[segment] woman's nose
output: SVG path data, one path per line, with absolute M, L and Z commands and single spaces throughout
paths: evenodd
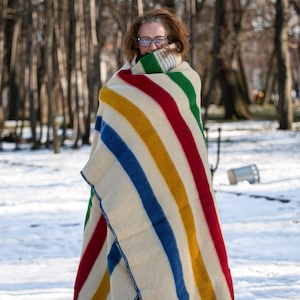
M 158 48 L 154 42 L 155 41 L 151 41 L 151 43 L 149 47 L 151 50 L 156 50 Z

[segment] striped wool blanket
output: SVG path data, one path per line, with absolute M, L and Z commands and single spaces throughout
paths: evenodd
M 96 120 L 94 138 L 89 159 L 82 171 L 82 175 L 91 187 L 91 194 L 86 217 L 82 254 L 75 283 L 74 299 L 115 299 L 119 300 L 140 299 L 150 300 L 195 299 L 233 299 L 233 287 L 225 247 L 215 203 L 208 162 L 206 145 L 200 118 L 200 77 L 187 63 L 173 54 L 166 54 L 165 48 L 142 57 L 135 65 L 127 63 L 99 92 L 99 107 Z

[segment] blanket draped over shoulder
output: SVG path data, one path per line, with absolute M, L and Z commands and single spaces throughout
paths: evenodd
M 123 300 L 136 299 L 157 300 L 187 299 L 222 300 L 233 299 L 233 286 L 218 214 L 216 207 L 208 162 L 206 144 L 200 119 L 200 77 L 187 63 L 173 54 L 167 54 L 163 49 L 144 56 L 135 64 L 126 63 L 99 92 L 99 106 L 95 124 L 95 131 L 89 159 L 82 171 L 83 177 L 91 187 L 91 193 L 85 223 L 83 247 L 74 288 L 74 299 L 112 299 Z

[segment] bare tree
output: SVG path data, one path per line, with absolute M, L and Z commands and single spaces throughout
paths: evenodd
M 1 72 L 2 69 L 3 71 L 4 53 L 5 49 L 4 40 L 4 36 L 5 38 L 4 32 L 5 20 L 7 12 L 7 0 L 1 2 L 0 5 L 1 19 L 0 17 L 0 149 L 2 149 L 2 145 L 1 140 L 2 132 L 4 128 L 5 113 L 5 109 L 2 98 L 3 97 L 2 82 L 3 72 Z
M 212 96 L 215 85 L 216 80 L 217 78 L 218 58 L 220 50 L 220 45 L 221 41 L 220 40 L 221 32 L 222 20 L 222 16 L 224 13 L 224 7 L 222 2 L 220 2 L 220 5 L 215 4 L 215 9 L 214 30 L 214 34 L 211 53 L 212 55 L 212 59 L 211 70 L 210 74 L 208 90 L 206 96 L 204 100 L 205 114 L 203 120 L 203 124 L 205 125 L 207 119 L 208 113 L 208 108 L 211 103 Z
M 289 11 L 288 6 L 289 5 L 288 0 L 276 0 L 276 11 L 275 34 L 275 49 L 278 67 L 278 81 L 277 79 L 278 89 L 279 103 L 278 107 L 279 117 L 279 129 L 291 129 L 292 125 L 293 115 L 291 93 L 291 71 L 290 58 L 288 46 L 288 28 L 287 24 Z
M 46 30 L 46 53 L 45 57 L 46 61 L 47 79 L 47 94 L 48 98 L 49 116 L 49 124 L 48 128 L 52 129 L 53 140 L 54 146 L 54 153 L 60 153 L 60 147 L 57 134 L 56 123 L 56 102 L 53 96 L 54 95 L 53 88 L 54 77 L 53 68 L 54 67 L 53 62 L 53 56 L 52 58 L 54 46 L 53 44 L 54 40 L 54 10 L 53 3 L 49 1 L 46 4 L 47 19 Z
M 202 79 L 202 93 L 206 109 L 211 102 L 225 107 L 225 119 L 243 119 L 251 118 L 249 107 L 251 91 L 257 88 L 265 92 L 264 103 L 270 103 L 269 99 L 274 93 L 274 85 L 278 88 L 280 97 L 279 110 L 281 128 L 289 128 L 291 123 L 292 104 L 289 98 L 291 81 L 295 88 L 299 82 L 300 40 L 297 31 L 299 24 L 299 0 L 277 1 L 276 36 L 274 27 L 275 21 L 275 6 L 273 0 L 226 0 L 205 1 L 187 0 L 183 1 L 165 0 L 144 1 L 140 0 L 92 0 L 88 2 L 81 0 L 26 1 L 16 0 L 1 0 L 0 8 L 0 135 L 6 119 L 16 120 L 12 135 L 18 149 L 25 125 L 31 130 L 32 149 L 53 146 L 55 153 L 72 138 L 71 143 L 75 148 L 90 142 L 91 129 L 98 103 L 98 93 L 100 86 L 125 62 L 121 49 L 124 36 L 135 17 L 147 10 L 156 7 L 165 7 L 179 16 L 186 24 L 190 32 L 191 50 L 189 60 Z M 289 66 L 289 54 L 295 63 Z M 44 136 L 47 130 L 46 143 Z
M 221 92 L 222 102 L 225 108 L 225 112 L 224 119 L 230 119 L 235 118 L 239 119 L 243 118 L 247 119 L 252 118 L 248 108 L 249 101 L 249 95 L 246 76 L 244 70 L 244 65 L 241 54 L 241 45 L 243 18 L 245 11 L 250 2 L 247 0 L 243 6 L 240 1 L 235 1 L 215 0 L 215 21 L 214 40 L 212 52 L 213 56 L 212 69 L 208 93 L 205 101 L 206 107 L 206 112 L 210 101 L 211 95 L 217 78 Z

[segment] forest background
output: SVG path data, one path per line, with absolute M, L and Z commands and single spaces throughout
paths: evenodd
M 184 21 L 190 33 L 191 48 L 189 62 L 202 78 L 202 114 L 204 126 L 209 118 L 210 107 L 216 107 L 222 111 L 221 119 L 228 120 L 254 119 L 253 106 L 262 108 L 271 107 L 275 112 L 279 129 L 290 129 L 299 109 L 300 87 L 300 0 L 164 0 L 157 1 L 127 0 L 54 0 L 50 1 L 40 0 L 23 1 L 19 0 L 0 0 L 0 139 L 14 142 L 17 150 L 22 142 L 32 143 L 32 149 L 38 149 L 44 146 L 53 148 L 55 153 L 59 153 L 66 140 L 71 140 L 74 148 L 90 142 L 91 128 L 97 108 L 99 89 L 124 62 L 121 48 L 124 36 L 135 17 L 154 7 L 163 7 L 169 9 Z M 31 136 L 25 138 L 23 133 L 26 126 L 30 128 Z

